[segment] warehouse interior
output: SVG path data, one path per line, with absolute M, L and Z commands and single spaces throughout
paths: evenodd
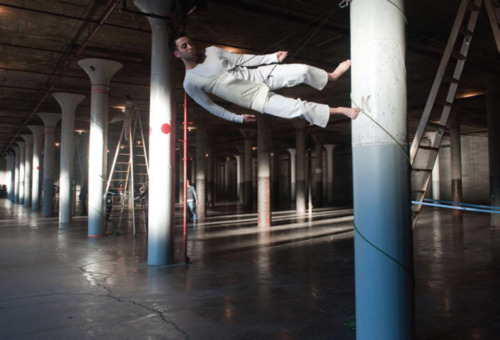
M 326 2 L 317 0 L 260 1 L 58 0 L 38 1 L 0 0 L 0 166 L 0 265 L 0 338 L 113 338 L 342 339 L 367 338 L 358 328 L 373 329 L 377 315 L 388 315 L 380 328 L 396 329 L 419 339 L 490 339 L 500 332 L 495 284 L 499 276 L 496 259 L 500 254 L 499 221 L 495 218 L 500 204 L 495 128 L 500 72 L 498 37 L 492 29 L 500 18 L 499 1 L 463 1 L 480 7 L 474 32 L 465 32 L 470 46 L 463 69 L 437 160 L 426 197 L 445 202 L 443 207 L 425 206 L 417 217 L 408 249 L 411 254 L 410 310 L 403 315 L 408 325 L 391 318 L 392 305 L 401 298 L 396 289 L 385 306 L 359 300 L 355 279 L 355 227 L 355 197 L 352 132 L 356 121 L 335 115 L 324 129 L 296 120 L 265 116 L 269 143 L 261 144 L 259 123 L 240 124 L 215 117 L 187 97 L 183 88 L 184 66 L 178 59 L 164 60 L 171 75 L 172 106 L 168 145 L 151 145 L 154 73 L 151 22 L 164 21 L 167 33 L 184 30 L 199 50 L 214 45 L 234 53 L 257 54 L 289 51 L 286 62 L 306 63 L 331 72 L 342 61 L 353 58 L 352 9 L 366 0 Z M 401 1 L 376 0 L 379 10 L 394 9 L 404 24 L 406 93 L 405 134 L 409 148 L 415 137 L 462 1 Z M 104 59 L 122 64 L 107 83 L 104 159 L 114 206 L 110 216 L 100 216 L 106 233 L 93 235 L 91 213 L 83 213 L 80 195 L 84 186 L 93 191 L 91 133 L 94 94 L 99 93 L 80 60 Z M 155 156 L 168 148 L 172 166 L 168 187 L 172 203 L 153 202 L 169 214 L 169 247 L 172 260 L 155 266 L 151 262 L 151 229 L 156 217 L 142 200 L 132 200 L 149 177 L 136 168 L 135 184 L 122 174 L 117 155 L 135 147 L 137 168 L 143 157 L 154 163 Z M 40 171 L 37 210 L 31 194 L 22 196 L 19 182 L 13 186 L 15 162 L 31 139 L 52 124 L 50 160 L 30 164 L 34 173 Z M 350 71 L 320 92 L 303 85 L 277 91 L 282 95 L 335 106 L 369 106 L 354 101 Z M 69 223 L 62 223 L 64 160 L 63 143 L 64 117 L 63 100 L 53 93 L 68 93 L 79 98 L 74 108 L 73 147 L 69 150 L 72 172 Z M 198 223 L 184 222 L 184 175 L 199 191 Z M 259 160 L 264 146 L 269 156 L 268 196 L 261 198 Z M 135 108 L 131 141 L 124 138 L 123 117 L 128 95 Z M 253 112 L 213 96 L 214 102 L 239 115 Z M 356 326 L 358 304 L 364 304 L 373 319 Z M 451 201 L 471 204 L 466 211 L 448 209 Z M 166 13 L 147 13 L 142 9 L 157 2 Z M 384 211 L 390 199 L 373 202 L 370 209 Z M 50 189 L 43 175 L 50 162 L 52 168 Z M 440 121 L 438 109 L 431 112 L 429 122 Z M 384 273 L 380 273 L 380 282 L 367 282 L 368 286 L 384 285 Z M 486 3 L 491 4 L 496 22 L 487 14 Z M 163 186 L 150 175 L 150 188 Z M 432 136 L 424 134 L 422 144 L 432 143 Z M 436 101 L 447 101 L 440 92 Z

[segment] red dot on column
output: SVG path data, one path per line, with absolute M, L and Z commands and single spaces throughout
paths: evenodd
M 152 128 L 150 127 L 149 127 L 149 134 L 150 136 L 152 132 Z
M 163 134 L 169 134 L 170 132 L 170 125 L 167 123 L 166 123 L 161 126 L 161 130 Z
M 36 170 L 39 170 L 39 166 L 38 167 L 37 165 Z

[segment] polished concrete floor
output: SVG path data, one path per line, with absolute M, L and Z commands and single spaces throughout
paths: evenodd
M 3 199 L 0 203 L 0 339 L 340 339 L 354 339 L 356 334 L 343 323 L 354 314 L 354 288 L 352 210 L 346 209 L 321 209 L 302 219 L 290 211 L 274 212 L 272 231 L 257 231 L 255 214 L 241 212 L 236 204 L 221 204 L 210 210 L 205 222 L 188 228 L 188 253 L 192 264 L 181 264 L 183 255 L 181 222 L 176 227 L 177 240 L 175 252 L 180 264 L 152 268 L 146 264 L 147 239 L 141 226 L 135 239 L 127 225 L 121 226 L 122 235 L 93 239 L 87 238 L 86 218 L 78 217 L 69 228 L 60 230 L 56 218 L 42 218 L 28 209 Z M 419 339 L 500 339 L 500 293 L 497 285 L 500 281 L 500 231 L 489 229 L 489 215 L 466 213 L 462 222 L 453 222 L 449 211 L 426 209 L 414 234 L 416 332 Z M 116 220 L 109 225 L 110 230 L 118 228 Z

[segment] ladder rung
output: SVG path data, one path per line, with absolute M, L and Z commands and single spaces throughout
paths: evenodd
M 465 36 L 467 37 L 471 37 L 472 36 L 474 32 L 470 30 L 465 27 L 461 27 L 460 32 L 461 33 Z
M 435 151 L 437 151 L 440 149 L 435 147 L 429 146 L 419 146 L 420 149 Z
M 443 125 L 439 123 L 429 122 L 428 121 L 428 125 L 434 127 L 438 129 L 447 129 L 446 125 Z
M 136 173 L 136 175 L 149 175 L 146 173 Z
M 466 55 L 464 55 L 458 52 L 454 52 L 453 54 L 452 52 L 452 57 L 458 60 L 464 60 L 466 59 Z
M 459 83 L 459 79 L 449 76 L 445 76 L 444 78 L 443 76 L 443 80 L 444 80 L 450 83 L 455 83 L 455 84 Z
M 114 170 L 114 172 L 119 173 L 126 173 L 129 171 L 125 170 Z
M 410 170 L 414 171 L 421 172 L 432 172 L 432 169 L 422 168 L 413 168 Z
M 425 193 L 425 190 L 412 190 L 412 192 L 419 193 Z
M 444 106 L 446 106 L 451 107 L 453 103 L 452 102 L 444 101 L 438 101 L 437 104 Z
M 468 3 L 468 7 L 470 11 L 477 11 L 481 8 L 477 6 L 474 2 L 475 1 L 469 1 Z

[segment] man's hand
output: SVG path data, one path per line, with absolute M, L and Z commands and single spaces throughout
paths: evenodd
M 276 51 L 278 62 L 279 63 L 283 62 L 283 60 L 287 57 L 288 53 L 287 51 L 278 51 L 277 53 Z
M 249 114 L 245 114 L 241 115 L 243 116 L 243 123 L 251 123 L 256 121 L 257 120 L 255 115 Z

